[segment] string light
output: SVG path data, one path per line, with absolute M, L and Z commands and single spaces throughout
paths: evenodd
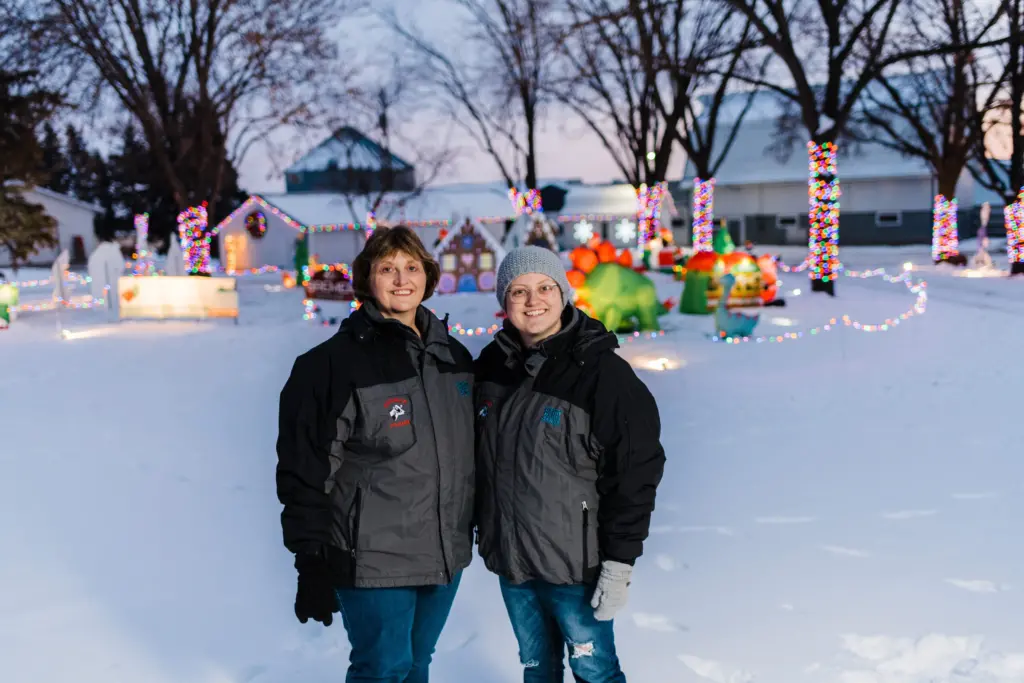
M 715 179 L 703 180 L 695 177 L 693 196 L 693 235 L 692 240 L 694 253 L 713 251 L 713 194 Z
M 215 231 L 205 232 L 208 224 L 207 203 L 203 201 L 201 205 L 189 208 L 179 214 L 178 220 L 181 247 L 185 255 L 186 267 L 191 274 L 201 273 L 208 274 L 210 270 L 210 259 L 211 241 Z
M 255 211 L 248 214 L 246 218 L 246 229 L 253 238 L 258 239 L 262 238 L 267 233 L 267 221 L 265 213 L 261 211 Z
M 956 199 L 950 200 L 939 193 L 934 199 L 933 212 L 933 227 L 932 256 L 933 262 L 945 261 L 959 254 L 958 230 L 958 207 Z
M 508 190 L 508 196 L 512 203 L 517 217 L 523 214 L 543 213 L 541 194 L 538 189 L 530 189 L 525 193 L 521 193 L 513 187 Z
M 1020 264 L 1024 264 L 1024 187 L 1022 187 L 1015 202 L 1004 208 L 1004 220 L 1007 236 L 1007 255 L 1013 272 L 1021 268 Z
M 895 276 L 889 275 L 882 268 L 869 271 L 841 271 L 847 276 L 862 279 L 881 277 L 887 282 L 904 284 L 909 291 L 916 295 L 914 305 L 908 310 L 895 317 L 889 318 L 881 323 L 871 324 L 863 323 L 847 315 L 831 318 L 828 322 L 807 330 L 755 337 L 726 337 L 710 336 L 713 342 L 737 345 L 743 343 L 778 343 L 817 335 L 839 329 L 840 325 L 864 332 L 881 332 L 890 331 L 901 323 L 916 315 L 925 314 L 927 303 L 926 281 L 914 283 L 908 271 Z
M 573 223 L 585 220 L 597 223 L 610 222 L 626 218 L 631 219 L 636 218 L 636 213 L 629 214 L 587 214 L 561 215 L 557 216 L 557 221 L 561 223 Z
M 658 233 L 660 225 L 660 216 L 661 208 L 664 197 L 667 193 L 667 183 L 662 182 L 652 185 L 642 184 L 637 190 L 638 214 L 638 248 L 644 249 L 647 245 Z
M 833 282 L 836 276 L 838 260 L 839 200 L 841 194 L 837 168 L 837 145 L 831 141 L 819 145 L 811 140 L 808 144 L 810 174 L 809 181 L 810 224 L 809 237 L 810 279 L 825 282 Z

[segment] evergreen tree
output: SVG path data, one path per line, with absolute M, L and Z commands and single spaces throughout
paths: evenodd
M 40 248 L 57 246 L 56 221 L 46 214 L 42 206 L 33 204 L 25 199 L 24 192 L 40 182 L 43 151 L 36 137 L 37 128 L 48 119 L 59 102 L 59 98 L 54 94 L 35 87 L 33 72 L 0 72 L 0 246 L 5 247 L 14 270 Z
M 50 189 L 63 194 L 69 193 L 71 186 L 70 170 L 59 135 L 51 123 L 46 121 L 43 128 L 43 135 L 40 143 L 42 160 L 41 171 L 46 178 L 42 185 Z

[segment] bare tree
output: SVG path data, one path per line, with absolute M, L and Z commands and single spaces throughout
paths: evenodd
M 491 157 L 509 188 L 516 188 L 521 181 L 527 189 L 537 189 L 537 130 L 543 115 L 546 89 L 558 48 L 560 27 L 556 0 L 447 0 L 450 7 L 465 11 L 466 31 L 460 52 L 468 57 L 462 60 L 427 38 L 412 25 L 399 19 L 393 11 L 384 15 L 384 19 L 418 57 L 421 75 L 441 93 L 441 106 L 445 115 L 455 122 Z
M 777 57 L 789 82 L 760 78 L 737 77 L 775 92 L 788 103 L 795 114 L 780 121 L 780 144 L 790 149 L 801 126 L 810 138 L 808 148 L 811 167 L 810 228 L 809 242 L 811 289 L 835 295 L 835 279 L 838 275 L 839 187 L 835 145 L 848 126 L 856 104 L 885 59 L 887 41 L 901 0 L 866 0 L 860 3 L 851 3 L 844 0 L 821 0 L 813 4 L 793 3 L 788 0 L 725 0 L 728 4 L 749 20 L 763 42 Z M 812 81 L 820 73 L 825 83 L 817 87 Z
M 987 109 L 981 108 L 977 111 L 978 125 L 984 129 L 983 138 L 976 141 L 969 167 L 974 177 L 981 185 L 1002 196 L 1005 204 L 1013 204 L 1024 185 L 1024 35 L 1013 27 L 1020 27 L 1024 21 L 1024 0 L 1002 0 L 1001 8 L 1005 14 L 1008 31 L 1005 43 L 996 51 L 995 58 L 1000 65 L 999 74 L 994 80 L 995 99 Z M 1008 132 L 1010 141 L 1008 164 L 992 156 L 989 149 L 990 135 L 997 135 L 1003 131 Z
M 347 178 L 341 193 L 354 223 L 361 223 L 371 215 L 382 224 L 403 221 L 406 207 L 417 198 L 449 168 L 455 157 L 450 130 L 444 134 L 427 137 L 421 135 L 413 136 L 405 132 L 415 120 L 414 108 L 424 95 L 410 76 L 410 72 L 396 61 L 389 78 L 379 81 L 376 91 L 369 90 L 356 116 L 356 123 L 366 123 L 362 127 L 381 147 L 377 166 L 367 171 L 357 171 L 359 178 Z M 356 149 L 350 146 L 339 163 L 351 176 L 360 163 L 354 158 Z M 405 163 L 415 169 L 414 179 L 410 182 Z
M 905 5 L 899 16 L 901 45 L 911 48 L 914 56 L 883 70 L 866 90 L 864 99 L 854 116 L 860 136 L 927 163 L 937 178 L 938 192 L 933 211 L 933 257 L 938 261 L 966 262 L 959 254 L 956 226 L 958 221 L 955 196 L 958 181 L 977 145 L 984 144 L 984 131 L 979 113 L 992 109 L 998 93 L 982 60 L 975 58 L 976 46 L 989 40 L 997 31 L 1004 10 L 998 6 L 987 12 L 976 5 L 962 0 L 912 0 Z
M 220 0 L 52 0 L 42 35 L 50 46 L 62 46 L 67 56 L 91 67 L 77 78 L 91 77 L 100 89 L 111 94 L 137 120 L 160 171 L 176 203 L 183 208 L 207 201 L 213 217 L 228 163 L 239 164 L 251 146 L 277 128 L 315 115 L 312 106 L 337 53 L 327 33 L 340 18 L 343 3 L 336 0 L 251 0 L 243 3 Z

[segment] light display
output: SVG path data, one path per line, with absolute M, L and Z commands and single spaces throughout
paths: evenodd
M 185 255 L 186 269 L 191 274 L 210 274 L 210 257 L 211 241 L 216 231 L 207 232 L 206 228 L 208 224 L 207 203 L 203 202 L 200 206 L 192 207 L 184 211 L 177 217 L 181 247 Z
M 1007 237 L 1007 252 L 1012 274 L 1024 274 L 1024 187 L 1022 187 L 1015 202 L 1004 208 L 1004 220 Z
M 715 179 L 703 180 L 695 177 L 693 195 L 693 214 L 692 241 L 694 253 L 705 251 L 709 252 L 713 250 L 712 243 L 714 230 L 713 211 L 713 194 Z
M 627 218 L 625 218 L 615 225 L 615 234 L 617 239 L 621 242 L 631 243 L 636 238 L 637 230 L 637 226 L 635 222 Z
M 133 221 L 136 234 L 136 249 L 133 255 L 134 262 L 129 262 L 127 266 L 131 271 L 133 275 L 156 275 L 157 271 L 148 247 L 149 213 L 135 214 Z
M 934 262 L 946 261 L 959 255 L 958 228 L 958 205 L 956 199 L 949 200 L 943 194 L 939 194 L 934 198 L 933 216 L 932 258 Z
M 521 193 L 514 187 L 509 189 L 508 195 L 513 205 L 516 215 L 539 213 L 543 212 L 541 196 L 539 189 L 530 189 L 525 193 Z
M 869 271 L 845 271 L 840 264 L 838 271 L 847 276 L 862 279 L 881 277 L 887 282 L 904 285 L 912 293 L 916 295 L 914 305 L 908 310 L 898 315 L 887 319 L 880 323 L 864 323 L 847 315 L 832 318 L 824 324 L 802 331 L 787 332 L 783 334 L 754 337 L 731 337 L 721 338 L 713 335 L 709 337 L 713 342 L 730 344 L 753 343 L 779 343 L 818 335 L 838 329 L 840 325 L 864 332 L 885 332 L 893 329 L 903 322 L 916 315 L 924 315 L 927 305 L 927 283 L 923 281 L 914 282 L 909 271 L 895 276 L 890 275 L 882 268 Z
M 248 214 L 246 218 L 246 229 L 251 236 L 255 239 L 260 239 L 265 236 L 267 229 L 267 222 L 266 215 L 261 211 L 255 211 Z
M 594 235 L 594 225 L 585 219 L 575 224 L 573 230 L 574 238 L 579 242 L 584 244 L 590 241 Z
M 818 289 L 814 282 L 824 283 L 823 290 L 832 291 L 838 268 L 839 197 L 841 196 L 837 167 L 837 145 L 831 141 L 820 145 L 812 141 L 808 142 L 809 164 L 809 249 L 810 269 L 809 276 L 812 281 L 812 289 Z
M 238 251 L 240 248 L 241 236 L 237 235 L 227 235 L 224 240 L 225 256 L 225 269 L 229 272 L 236 272 L 238 263 Z
M 663 201 L 667 191 L 667 183 L 661 182 L 654 185 L 642 184 L 637 190 L 638 212 L 638 248 L 644 249 L 647 245 L 657 234 L 660 227 L 660 214 Z

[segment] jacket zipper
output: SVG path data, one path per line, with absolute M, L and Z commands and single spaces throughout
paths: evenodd
M 355 495 L 355 509 L 353 517 L 351 545 L 350 553 L 353 582 L 355 579 L 357 560 L 357 555 L 359 532 L 362 503 L 362 489 L 357 487 Z
M 589 509 L 585 499 L 582 503 L 583 534 L 582 547 L 583 556 L 582 571 L 585 573 L 588 568 L 588 561 L 589 556 L 588 549 L 589 523 Z
M 451 583 L 452 578 L 445 546 L 443 510 L 441 496 L 441 469 L 440 454 L 437 441 L 437 436 L 430 408 L 430 402 L 427 394 L 425 374 L 426 366 L 426 352 L 424 347 L 421 351 L 420 359 L 419 376 L 424 396 L 424 403 L 427 407 L 428 419 L 430 423 L 434 444 L 435 459 L 437 467 L 436 472 L 436 507 L 438 518 L 438 525 L 439 539 L 443 569 L 440 573 L 440 578 L 444 579 L 446 583 Z

